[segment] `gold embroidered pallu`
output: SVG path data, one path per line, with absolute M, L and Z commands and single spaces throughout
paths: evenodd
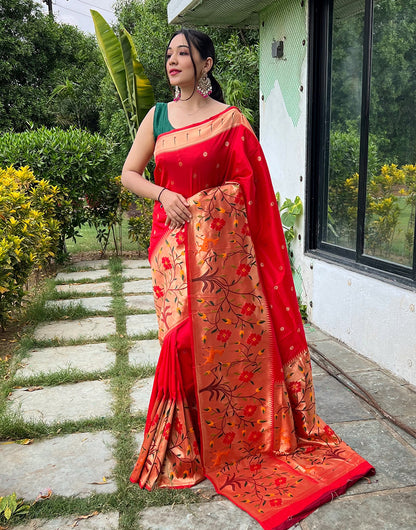
M 299 313 L 280 218 L 263 153 L 246 120 L 236 108 L 230 108 L 217 116 L 194 126 L 162 134 L 156 143 L 156 183 L 184 194 L 190 203 L 191 221 L 181 230 L 169 230 L 164 226 L 165 214 L 160 204 L 156 202 L 150 252 L 161 352 L 147 418 L 144 441 L 131 480 L 143 487 L 189 487 L 207 477 L 217 490 L 256 519 L 266 529 L 288 528 L 372 470 L 372 466 L 344 443 L 316 414 L 310 359 Z

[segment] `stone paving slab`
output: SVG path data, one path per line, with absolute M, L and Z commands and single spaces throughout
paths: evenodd
M 68 281 L 91 280 L 96 280 L 101 279 L 110 275 L 109 271 L 105 269 L 99 269 L 95 270 L 86 271 L 68 272 L 62 272 L 57 274 L 54 280 L 61 281 Z
M 313 343 L 315 342 L 329 340 L 331 337 L 323 332 L 318 328 L 314 326 L 311 324 L 306 324 L 304 327 L 306 337 L 307 341 Z
M 140 295 L 135 295 L 125 296 L 126 305 L 128 309 L 139 309 L 148 311 L 150 310 L 154 311 L 155 309 L 154 298 L 153 294 L 144 294 Z
M 156 507 L 146 509 L 141 513 L 139 521 L 140 527 L 144 530 L 212 530 L 216 529 L 227 530 L 254 530 L 261 529 L 261 525 L 252 518 L 245 512 L 234 505 L 231 501 L 225 499 L 204 503 Z M 292 528 L 300 528 L 298 525 Z
M 32 420 L 48 423 L 85 419 L 108 416 L 112 414 L 111 406 L 112 398 L 109 386 L 103 381 L 88 381 L 72 384 L 65 384 L 33 391 L 28 391 L 24 388 L 14 390 L 9 398 L 11 411 L 20 412 L 26 422 Z
M 122 271 L 122 278 L 125 279 L 151 279 L 151 269 L 149 268 L 138 268 L 134 269 L 126 269 Z
M 108 311 L 111 309 L 112 297 L 106 296 L 104 297 L 99 297 L 83 298 L 73 299 L 53 300 L 46 302 L 46 307 L 51 307 L 66 308 L 79 305 L 88 310 L 93 311 Z
M 397 381 L 393 377 L 386 375 L 382 370 L 373 370 L 375 371 L 358 374 L 354 374 L 354 379 L 370 393 L 381 406 L 389 413 L 398 417 L 402 417 L 411 415 L 416 416 L 416 394 L 411 390 Z
M 151 280 L 138 280 L 136 281 L 132 281 L 124 282 L 123 286 L 123 290 L 124 294 L 128 294 L 149 293 L 153 293 L 153 286 Z
M 385 530 L 414 530 L 416 518 L 416 490 L 411 491 L 399 491 L 395 492 L 389 491 L 371 495 L 359 495 L 352 497 L 341 497 L 332 502 L 322 506 L 304 520 L 309 530 L 345 530 L 349 529 L 370 530 L 380 529 Z
M 24 365 L 17 370 L 16 376 L 21 377 L 25 377 L 35 375 L 42 373 L 53 373 L 64 369 L 71 368 L 80 370 L 84 372 L 105 371 L 114 365 L 116 358 L 115 353 L 110 350 L 106 343 L 95 343 L 82 345 L 44 348 L 29 351 L 29 357 L 24 359 L 20 364 Z
M 316 346 L 318 351 L 320 352 L 331 361 L 335 363 L 340 369 L 348 373 L 373 371 L 378 369 L 378 365 L 353 352 L 349 349 L 335 340 L 331 339 L 324 341 L 319 341 Z
M 149 262 L 147 259 L 131 260 L 126 259 L 122 261 L 123 268 L 133 268 L 131 269 L 138 268 L 143 268 L 141 267 L 148 268 L 149 266 Z
M 115 441 L 110 432 L 106 431 L 92 433 L 78 433 L 37 441 L 29 445 L 10 444 L 0 445 L 1 476 L 0 487 L 0 496 L 8 495 L 12 492 L 16 492 L 17 497 L 22 497 L 27 500 L 34 500 L 40 492 L 50 488 L 55 495 L 85 497 L 95 493 L 112 493 L 117 490 L 116 482 L 111 479 L 111 474 L 116 462 L 112 455 L 112 447 Z M 92 483 L 101 482 L 104 476 L 108 480 L 104 485 Z
M 364 406 L 362 401 L 343 385 L 331 376 L 327 375 L 314 375 L 314 383 L 316 398 L 316 402 L 317 412 L 326 423 L 337 422 L 346 422 L 354 420 L 369 419 L 374 417 L 372 413 Z
M 99 514 L 87 519 L 82 519 L 78 520 L 76 515 L 69 517 L 60 517 L 52 520 L 44 519 L 33 519 L 27 524 L 13 527 L 13 530 L 55 530 L 70 529 L 75 527 L 84 530 L 117 530 L 119 522 L 119 512 L 109 512 L 111 513 Z
M 140 314 L 136 315 L 130 315 L 126 317 L 126 329 L 128 335 L 136 335 L 146 333 L 150 331 L 158 331 L 158 323 L 157 319 L 156 314 Z
M 134 342 L 132 347 L 129 352 L 129 363 L 133 366 L 148 365 L 152 365 L 156 366 L 158 361 L 161 347 L 158 340 L 143 340 Z
M 82 269 L 91 268 L 98 269 L 102 269 L 107 268 L 109 264 L 109 260 L 108 259 L 104 259 L 102 260 L 87 260 L 75 262 L 71 263 L 71 267 Z
M 143 414 L 147 414 L 154 378 L 152 377 L 139 380 L 133 385 L 131 392 L 131 396 L 132 400 L 131 409 L 132 414 L 142 413 Z
M 114 317 L 104 317 L 92 317 L 79 320 L 63 321 L 56 321 L 39 325 L 35 330 L 34 337 L 37 340 L 53 340 L 51 339 L 68 340 L 95 339 L 104 338 L 116 332 L 116 325 Z
M 336 423 L 330 425 L 340 437 L 372 465 L 376 468 L 376 475 L 369 477 L 370 482 L 366 479 L 362 479 L 349 489 L 344 495 L 354 495 L 358 493 L 364 493 L 411 486 L 416 486 L 416 462 L 415 451 L 408 446 L 403 445 L 392 433 L 390 429 L 382 422 L 377 420 Z
M 111 293 L 112 289 L 110 282 L 102 282 L 100 283 L 93 283 L 73 284 L 69 284 L 57 285 L 55 288 L 57 292 L 74 293 L 74 294 L 83 293 L 94 293 L 92 294 L 101 293 L 105 293 L 103 294 Z
M 327 373 L 325 369 L 321 368 L 318 364 L 314 362 L 312 358 L 311 359 L 312 372 L 313 378 L 318 375 L 327 375 Z

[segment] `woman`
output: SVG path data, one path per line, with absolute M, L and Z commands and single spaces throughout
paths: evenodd
M 212 74 L 215 58 L 212 42 L 205 34 L 192 30 L 180 30 L 170 41 L 166 55 L 166 71 L 171 85 L 176 87 L 174 101 L 151 109 L 142 124 L 123 168 L 122 183 L 133 192 L 156 200 L 149 257 L 151 263 L 161 348 L 140 455 L 130 479 L 143 487 L 189 487 L 208 477 L 217 490 L 255 518 L 265 528 L 288 528 L 372 470 L 371 466 L 350 448 L 316 415 L 310 360 L 293 284 L 278 208 L 262 150 L 245 117 L 235 108 L 224 105 L 221 89 Z M 143 170 L 154 152 L 155 158 L 155 184 L 143 179 Z

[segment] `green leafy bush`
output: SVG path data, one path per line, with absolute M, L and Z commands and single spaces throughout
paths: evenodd
M 5 170 L 0 168 L 0 324 L 3 329 L 11 311 L 20 305 L 24 295 L 24 286 L 33 270 L 41 268 L 45 262 L 54 257 L 60 235 L 60 225 L 56 218 L 60 210 L 65 208 L 66 202 L 62 192 L 56 186 L 52 186 L 44 180 L 38 180 L 27 167 L 16 170 L 11 167 Z
M 59 211 L 58 219 L 61 225 L 61 233 L 59 245 L 59 255 L 65 254 L 65 239 L 77 236 L 79 227 L 88 220 L 89 212 L 85 205 L 86 195 L 92 200 L 99 194 L 108 187 L 110 181 L 119 172 L 113 163 L 113 156 L 116 145 L 98 134 L 92 134 L 86 131 L 74 128 L 64 130 L 57 128 L 48 129 L 43 127 L 37 130 L 28 131 L 21 133 L 6 133 L 0 136 L 0 167 L 12 166 L 16 167 L 29 166 L 35 175 L 62 189 L 68 202 L 68 207 Z
M 153 215 L 153 209 L 154 201 L 146 198 L 138 197 L 135 202 L 136 212 L 135 216 L 130 218 L 128 222 L 128 234 L 130 239 L 138 243 L 140 249 L 147 250 L 150 244 L 150 239 Z
M 121 238 L 117 241 L 115 229 L 117 225 L 121 225 L 123 219 L 123 215 L 129 208 L 134 199 L 134 195 L 121 185 L 121 177 L 119 176 L 109 179 L 106 188 L 102 187 L 97 189 L 93 197 L 87 196 L 86 198 L 89 210 L 89 224 L 95 227 L 97 234 L 97 239 L 101 246 L 101 251 L 104 253 L 107 247 L 110 235 L 112 232 L 115 248 L 118 255 L 122 250 L 122 242 Z

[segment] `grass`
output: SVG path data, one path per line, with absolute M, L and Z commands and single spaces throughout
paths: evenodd
M 102 249 L 97 237 L 97 232 L 95 228 L 86 224 L 79 229 L 80 236 L 75 241 L 71 240 L 67 240 L 67 251 L 71 254 L 82 252 L 101 251 Z M 123 251 L 139 251 L 137 243 L 128 239 L 128 222 L 127 218 L 124 218 L 122 224 L 122 247 Z M 112 253 L 116 251 L 116 247 L 112 235 L 110 236 L 106 252 L 108 253 Z M 117 227 L 116 231 L 117 236 L 119 231 Z
M 84 432 L 110 431 L 116 440 L 112 450 L 116 463 L 112 476 L 108 478 L 117 485 L 117 492 L 93 494 L 85 498 L 64 497 L 53 494 L 50 498 L 32 505 L 26 518 L 53 518 L 67 515 L 75 522 L 78 515 L 88 515 L 94 512 L 118 511 L 120 515 L 119 526 L 120 530 L 133 530 L 138 528 L 140 511 L 148 507 L 197 502 L 202 499 L 196 492 L 187 490 L 157 490 L 153 492 L 144 491 L 129 482 L 129 477 L 137 456 L 138 449 L 135 434 L 144 429 L 146 415 L 130 413 L 132 387 L 138 379 L 152 377 L 156 367 L 149 365 L 133 366 L 129 364 L 128 353 L 133 340 L 157 338 L 156 331 L 130 337 L 126 333 L 126 315 L 145 312 L 127 309 L 122 290 L 122 260 L 116 257 L 109 260 L 109 268 L 112 302 L 111 312 L 116 322 L 116 332 L 105 339 L 109 348 L 115 353 L 115 364 L 105 371 L 94 370 L 89 372 L 68 368 L 52 373 L 44 373 L 22 377 L 18 375 L 17 369 L 33 348 L 100 342 L 104 339 L 63 341 L 57 340 L 34 340 L 33 332 L 37 324 L 62 318 L 82 318 L 102 313 L 84 310 L 79 304 L 68 308 L 46 308 L 47 300 L 56 299 L 55 282 L 50 280 L 45 283 L 44 290 L 26 311 L 27 329 L 14 353 L 13 358 L 0 361 L 0 440 L 40 440 L 52 437 L 57 438 L 75 433 Z M 24 421 L 21 415 L 6 410 L 6 397 L 17 386 L 54 386 L 103 379 L 108 380 L 112 398 L 112 414 L 107 417 L 75 421 L 65 421 L 49 424 L 38 421 Z M 21 523 L 23 518 L 12 518 L 10 527 Z M 59 293 L 62 298 L 70 298 L 67 293 Z

